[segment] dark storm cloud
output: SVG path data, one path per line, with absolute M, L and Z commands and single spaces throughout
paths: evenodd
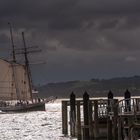
M 26 38 L 28 46 L 34 45 L 38 45 L 43 50 L 41 54 L 37 56 L 40 58 L 43 57 L 48 60 L 46 68 L 50 68 L 48 72 L 49 72 L 50 77 L 47 78 L 51 78 L 53 69 L 54 75 L 60 74 L 62 76 L 65 70 L 65 75 L 61 77 L 67 79 L 71 76 L 74 77 L 78 76 L 80 70 L 84 76 L 87 75 L 83 73 L 90 73 L 89 78 L 93 74 L 104 76 L 106 71 L 108 76 L 109 74 L 108 68 L 111 64 L 111 71 L 112 75 L 119 73 L 124 74 L 125 72 L 125 66 L 131 70 L 135 72 L 133 68 L 136 63 L 138 64 L 139 55 L 140 47 L 139 49 L 140 43 L 139 39 L 140 33 L 140 0 L 39 0 L 0 0 L 0 42 L 6 42 L 9 37 L 9 28 L 7 24 L 10 20 L 14 28 L 13 35 L 14 33 L 14 41 L 17 46 L 21 46 L 21 31 L 25 31 Z M 123 73 L 120 72 L 117 67 L 122 68 Z M 69 68 L 73 72 L 70 74 Z M 58 66 L 59 70 L 55 73 Z M 130 61 L 132 65 L 128 66 Z M 82 67 L 84 71 L 81 71 Z M 105 71 L 101 71 L 102 68 Z M 16 36 L 20 36 L 19 38 Z M 96 64 L 96 68 L 94 67 Z
M 34 27 L 35 25 L 38 26 L 42 26 L 42 22 L 43 22 L 47 23 L 43 26 L 47 25 L 52 29 L 56 30 L 56 29 L 60 30 L 64 29 L 65 30 L 82 28 L 83 24 L 83 22 L 87 22 L 87 25 L 96 22 L 97 19 L 109 17 L 116 17 L 119 21 L 120 16 L 127 16 L 132 15 L 139 14 L 140 10 L 139 8 L 140 4 L 140 0 L 122 0 L 124 1 L 118 0 L 119 1 L 111 0 L 93 0 L 95 1 L 89 0 L 88 1 L 82 0 L 60 0 L 56 1 L 48 0 L 43 0 L 39 1 L 35 0 L 31 0 L 27 1 L 27 0 L 22 1 L 14 0 L 11 1 L 7 0 L 3 0 L 1 1 L 0 2 L 0 13 L 1 21 L 6 20 L 16 20 L 19 26 L 25 25 L 27 20 L 29 22 L 28 25 Z M 115 27 L 118 22 L 116 18 L 114 21 L 104 22 L 100 23 L 99 27 L 104 28 L 106 28 Z M 131 24 L 130 22 L 127 23 Z M 96 24 L 91 24 L 94 25 Z
M 139 28 L 140 24 L 140 19 L 138 18 L 140 13 L 140 0 L 125 0 L 121 1 L 109 0 L 104 1 L 102 0 L 87 0 L 89 1 L 81 0 L 60 0 L 56 1 L 50 0 L 42 0 L 38 2 L 37 0 L 19 0 L 21 1 L 15 0 L 10 1 L 8 0 L 0 0 L 0 21 L 1 25 L 0 28 L 7 28 L 6 22 L 10 21 L 14 23 L 15 29 L 19 30 L 23 28 L 29 30 L 32 37 L 35 37 L 35 32 L 42 32 L 42 38 L 40 42 L 43 42 L 43 38 L 44 40 L 46 35 L 49 40 L 51 38 L 51 34 L 55 39 L 57 39 L 67 47 L 78 48 L 76 49 L 93 48 L 99 48 L 105 46 L 101 43 L 100 45 L 99 42 L 104 38 L 109 43 L 115 43 L 114 41 L 121 46 L 125 44 L 125 39 L 123 42 L 119 37 L 121 38 L 121 33 L 120 35 L 119 30 L 126 30 L 135 29 Z M 105 35 L 110 34 L 109 37 Z
M 3 43 L 1 44 L 6 43 L 9 41 L 9 38 L 4 34 L 0 34 L 0 43 Z

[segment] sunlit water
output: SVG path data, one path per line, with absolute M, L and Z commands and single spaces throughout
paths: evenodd
M 55 103 L 52 103 L 46 104 L 46 112 L 40 111 L 36 112 L 22 113 L 4 114 L 0 114 L 0 140 L 70 140 L 70 138 L 68 137 L 63 137 L 62 133 L 62 129 L 61 110 L 61 103 L 59 102 Z
M 61 102 L 59 101 L 55 101 L 57 102 L 46 104 L 46 111 L 42 111 L 23 113 L 4 114 L 0 114 L 0 140 L 69 140 L 72 138 L 68 137 L 64 137 L 62 134 L 62 127 L 61 108 Z

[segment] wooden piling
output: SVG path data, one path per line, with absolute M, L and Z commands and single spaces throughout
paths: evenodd
M 92 105 L 92 101 L 89 101 L 89 134 L 90 140 L 94 140 L 93 126 L 93 114 L 92 116 L 93 112 Z
M 124 140 L 123 136 L 122 127 L 121 117 L 118 117 L 118 140 Z
M 108 96 L 108 100 L 107 113 L 107 140 L 112 140 L 113 139 L 112 134 L 112 116 L 113 118 L 112 114 L 113 116 L 112 111 L 113 111 L 112 108 L 113 97 L 113 93 L 110 91 L 109 90 Z
M 94 137 L 97 139 L 99 136 L 99 132 L 98 119 L 98 100 L 94 100 Z
M 113 108 L 114 115 L 113 122 L 113 140 L 118 140 L 118 100 L 116 99 L 112 100 L 114 101 Z
M 72 92 L 70 96 L 70 133 L 72 137 L 73 137 L 77 136 L 75 135 L 76 127 L 76 112 L 75 99 L 75 94 Z
M 77 139 L 80 140 L 82 139 L 81 133 L 82 135 L 81 130 L 81 116 L 80 105 L 80 101 L 77 101 Z
M 89 112 L 88 106 L 89 102 L 89 96 L 87 92 L 85 92 L 83 96 L 83 108 L 84 118 L 84 122 L 83 135 L 84 140 L 89 140 L 89 114 L 88 116 Z
M 68 133 L 68 121 L 67 108 L 67 101 L 62 101 L 62 134 L 67 135 Z
M 131 94 L 128 90 L 128 88 L 124 94 L 125 102 L 125 111 L 127 112 L 131 111 L 131 102 L 130 97 L 131 99 Z
M 112 94 L 111 89 L 108 94 L 108 106 L 107 110 L 108 108 L 108 113 L 112 112 L 113 111 L 112 108 L 113 96 L 114 98 L 113 92 Z
M 112 134 L 112 121 L 108 115 L 107 120 L 107 140 L 112 140 L 113 139 Z

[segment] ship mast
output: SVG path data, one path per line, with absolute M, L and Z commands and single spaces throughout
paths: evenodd
M 24 47 L 24 51 L 25 63 L 27 74 L 29 83 L 29 87 L 32 103 L 33 101 L 32 88 L 32 84 L 31 73 L 29 65 L 29 62 L 27 52 L 28 54 L 25 40 L 24 33 L 25 32 L 22 32 L 22 36 Z
M 13 37 L 12 27 L 9 21 L 8 24 L 10 28 L 10 34 L 12 46 L 12 50 L 13 62 L 16 62 L 15 51 L 15 47 Z
M 20 100 L 20 98 L 18 86 L 16 76 L 16 71 L 15 66 L 16 60 L 15 51 L 15 47 L 14 43 L 13 36 L 12 26 L 10 22 L 8 22 L 8 23 L 10 30 L 10 35 L 12 47 L 12 57 L 13 57 L 11 65 L 12 67 L 13 76 L 12 77 L 12 89 L 13 87 L 13 81 L 15 83 L 15 87 L 16 91 L 17 99 Z

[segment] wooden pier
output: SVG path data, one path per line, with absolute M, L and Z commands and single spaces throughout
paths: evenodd
M 64 135 L 68 135 L 71 137 L 77 138 L 79 140 L 136 140 L 140 139 L 140 98 L 132 98 L 128 96 L 127 98 L 127 96 L 122 100 L 114 99 L 113 97 L 113 93 L 110 91 L 108 94 L 108 99 L 91 99 L 86 91 L 83 95 L 83 99 L 82 100 L 76 99 L 76 95 L 72 92 L 70 96 L 70 100 L 63 100 L 62 103 L 62 132 Z M 128 90 L 124 94 L 129 95 L 130 94 Z

